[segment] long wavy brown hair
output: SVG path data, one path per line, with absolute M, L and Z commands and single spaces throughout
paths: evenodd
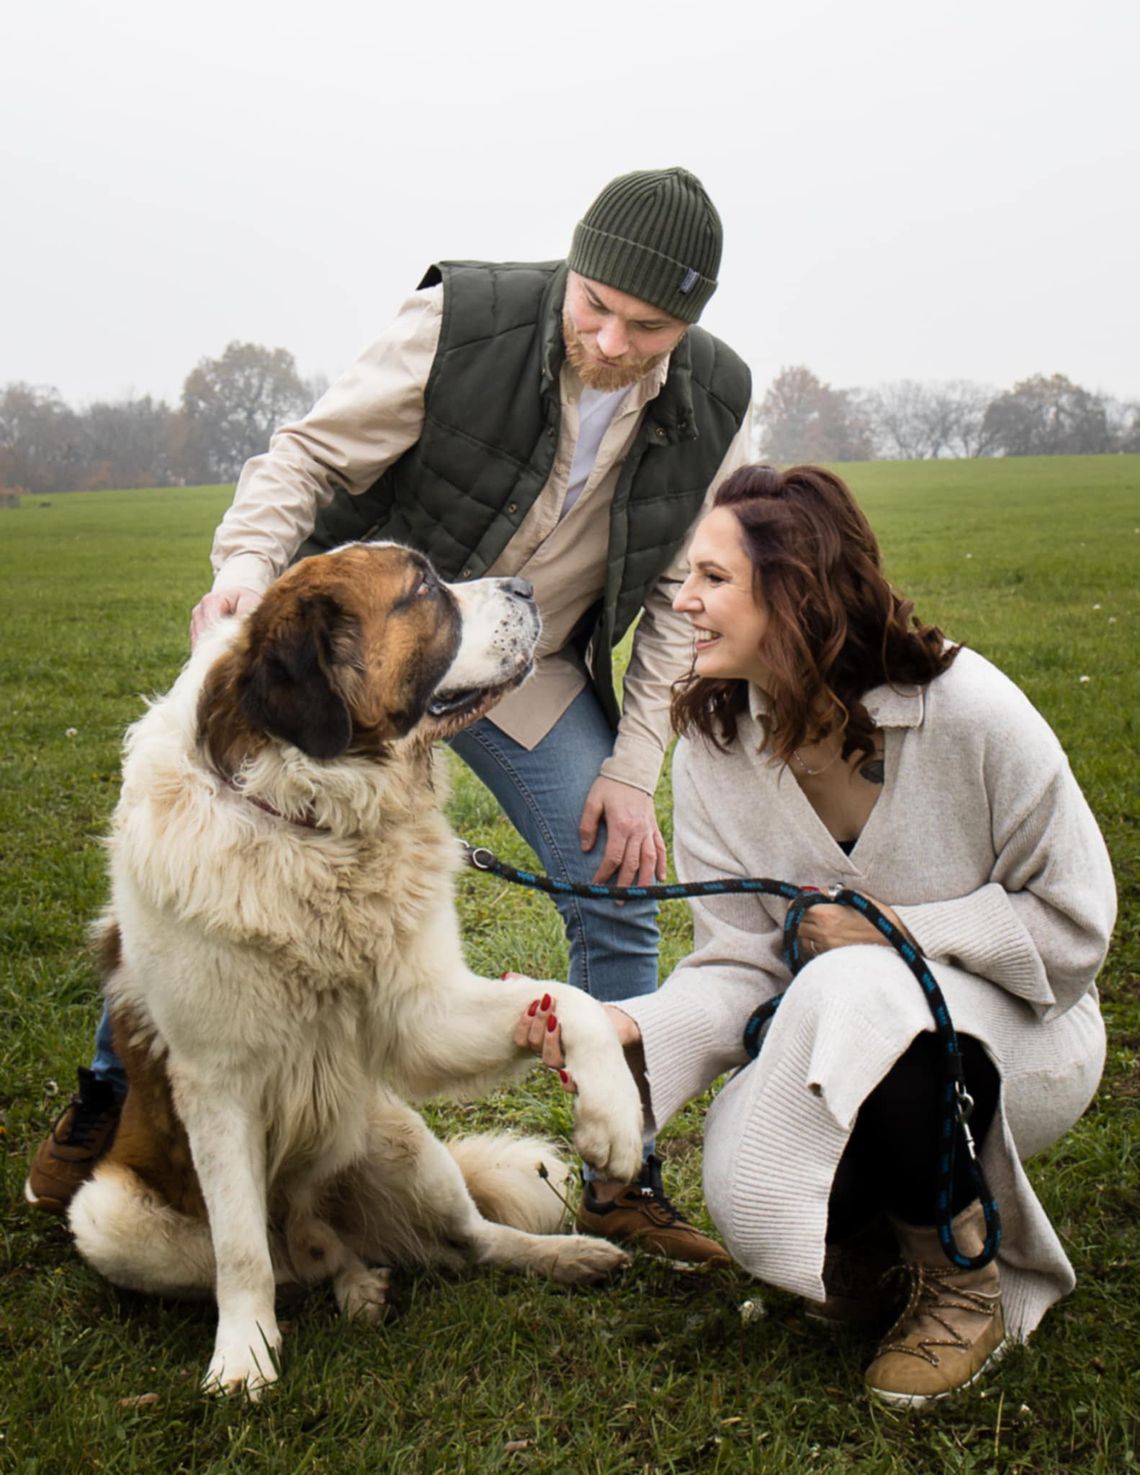
M 753 594 L 769 614 L 761 651 L 770 676 L 765 745 L 775 759 L 789 762 L 794 750 L 840 729 L 844 734 L 843 757 L 855 752 L 874 753 L 873 724 L 861 698 L 878 685 L 925 685 L 951 666 L 959 646 L 948 647 L 940 630 L 917 620 L 912 602 L 893 590 L 882 573 L 880 549 L 871 527 L 842 479 L 822 467 L 806 465 L 781 471 L 766 465 L 744 467 L 727 479 L 715 495 L 715 506 L 733 510 L 753 569 Z M 674 686 L 672 717 L 677 732 L 697 731 L 723 750 L 736 738 L 738 714 L 747 708 L 747 681 L 701 678 L 692 673 Z

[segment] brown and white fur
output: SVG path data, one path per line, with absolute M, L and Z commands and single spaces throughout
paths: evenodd
M 481 714 L 529 671 L 539 625 L 529 587 L 514 579 L 444 586 L 421 556 L 393 544 L 350 545 L 288 570 L 246 620 L 224 620 L 204 637 L 177 682 L 127 733 L 122 791 L 109 840 L 112 898 L 102 929 L 107 993 L 130 1087 L 115 1145 L 73 1201 L 69 1219 L 81 1254 L 117 1285 L 172 1296 L 216 1294 L 219 1324 L 205 1387 L 255 1395 L 278 1375 L 274 1283 L 329 1278 L 346 1314 L 382 1317 L 389 1264 L 485 1262 L 577 1282 L 599 1279 L 625 1260 L 605 1241 L 556 1233 L 562 1208 L 536 1169 L 542 1157 L 559 1176 L 550 1145 L 503 1135 L 443 1146 L 405 1102 L 480 1093 L 532 1062 L 511 1043 L 514 1022 L 537 992 L 532 979 L 484 980 L 465 967 L 452 894 L 459 849 L 443 817 L 435 742 Z M 581 992 L 556 986 L 566 1064 L 577 1083 L 575 1146 L 610 1179 L 634 1177 L 642 1157 L 640 1096 L 601 1008 Z

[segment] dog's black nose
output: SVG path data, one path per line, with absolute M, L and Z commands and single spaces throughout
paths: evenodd
M 533 601 L 534 590 L 532 585 L 529 581 L 516 577 L 502 579 L 502 584 L 506 591 L 524 600 Z

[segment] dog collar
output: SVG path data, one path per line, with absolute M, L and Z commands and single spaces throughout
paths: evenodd
M 229 789 L 265 813 L 291 824 L 317 832 L 327 832 L 328 828 L 317 823 L 311 811 L 299 817 L 285 816 L 273 805 L 248 791 L 231 777 L 226 777 L 224 781 Z

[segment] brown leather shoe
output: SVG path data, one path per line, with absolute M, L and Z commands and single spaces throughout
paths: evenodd
M 121 1106 L 111 1085 L 93 1075 L 90 1070 L 80 1066 L 78 1091 L 60 1113 L 48 1137 L 41 1145 L 32 1161 L 24 1187 L 25 1201 L 41 1211 L 63 1215 L 80 1186 L 89 1178 L 96 1164 L 110 1147 L 119 1121 Z
M 902 1288 L 897 1277 L 888 1274 L 899 1262 L 898 1243 L 885 1216 L 880 1216 L 849 1238 L 827 1245 L 822 1275 L 826 1294 L 824 1302 L 804 1301 L 804 1310 L 807 1317 L 830 1328 L 874 1335 L 883 1333 L 897 1318 L 903 1299 Z
M 723 1246 L 688 1223 L 667 1197 L 662 1186 L 660 1158 L 650 1154 L 637 1181 L 626 1186 L 612 1201 L 594 1199 L 589 1182 L 585 1183 L 576 1218 L 576 1228 L 582 1232 L 596 1235 L 649 1253 L 684 1262 L 728 1266 L 733 1262 Z
M 973 1271 L 964 1271 L 946 1261 L 934 1229 L 893 1222 L 910 1280 L 910 1291 L 906 1307 L 886 1337 L 864 1378 L 873 1399 L 896 1407 L 921 1408 L 973 1384 L 1002 1353 L 1006 1345 L 997 1261 Z M 982 1205 L 976 1201 L 954 1219 L 954 1238 L 965 1255 L 978 1254 L 986 1236 Z

